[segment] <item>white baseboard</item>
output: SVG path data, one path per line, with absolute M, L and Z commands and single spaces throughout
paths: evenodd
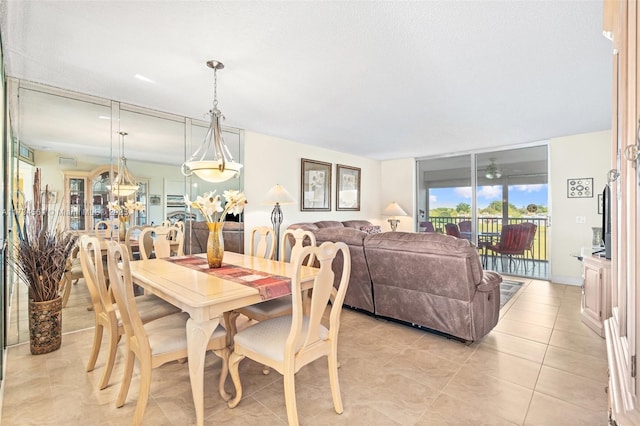
M 569 276 L 553 276 L 553 275 L 549 277 L 549 279 L 552 283 L 563 284 L 577 286 L 582 286 L 583 284 L 583 280 L 581 277 Z

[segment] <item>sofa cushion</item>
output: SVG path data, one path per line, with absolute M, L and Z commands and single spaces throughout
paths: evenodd
M 349 221 L 344 221 L 342 222 L 343 226 L 357 229 L 361 229 L 362 226 L 370 226 L 374 225 L 369 221 L 365 220 L 347 220 Z
M 373 225 L 368 225 L 366 226 L 361 226 L 359 229 L 364 232 L 365 232 L 370 235 L 377 234 L 381 233 L 382 231 L 381 226 Z
M 368 234 L 365 232 L 357 229 L 344 227 L 342 228 L 326 228 L 320 229 L 314 232 L 317 244 L 328 241 L 335 242 L 343 242 L 348 245 L 363 246 L 364 239 Z
M 343 228 L 344 226 L 342 222 L 336 221 L 319 221 L 314 223 L 317 227 L 321 229 L 324 228 Z
M 300 229 L 307 230 L 313 232 L 314 232 L 320 229 L 319 228 L 315 223 L 309 223 L 297 223 L 289 225 L 287 229 L 293 229 L 291 230 Z

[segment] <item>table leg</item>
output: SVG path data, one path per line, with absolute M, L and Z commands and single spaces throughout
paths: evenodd
M 210 339 L 213 332 L 219 324 L 219 318 L 215 318 L 207 321 L 196 321 L 189 318 L 186 325 L 188 349 L 188 359 L 190 379 L 196 414 L 196 425 L 204 425 L 204 369 L 206 350 Z

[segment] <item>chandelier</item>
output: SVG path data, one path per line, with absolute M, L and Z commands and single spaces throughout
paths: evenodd
M 224 65 L 220 62 L 215 60 L 209 60 L 206 65 L 214 70 L 214 95 L 213 106 L 209 113 L 211 120 L 209 129 L 202 143 L 186 162 L 182 164 L 181 170 L 184 176 L 188 176 L 195 174 L 200 178 L 206 181 L 215 183 L 222 182 L 238 176 L 243 165 L 234 161 L 232 156 L 224 141 L 220 126 L 220 120 L 225 118 L 217 106 L 218 102 L 217 97 L 217 70 L 223 69 Z M 212 149 L 212 160 L 205 160 L 206 155 Z
M 126 166 L 126 159 L 124 153 L 124 137 L 128 134 L 125 132 L 119 132 L 122 138 L 120 151 L 121 155 L 118 165 L 118 173 L 112 184 L 106 186 L 107 189 L 111 191 L 116 197 L 126 197 L 138 191 L 139 189 L 138 185 Z
M 486 168 L 485 173 L 485 177 L 488 179 L 498 179 L 502 177 L 502 173 L 497 167 L 495 163 L 495 159 L 493 158 L 489 160 L 491 161 L 490 165 Z

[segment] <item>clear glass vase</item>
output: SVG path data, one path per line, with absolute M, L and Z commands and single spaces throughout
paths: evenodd
M 207 256 L 208 266 L 211 268 L 217 268 L 221 267 L 224 254 L 224 241 L 222 231 L 223 223 L 215 222 L 208 222 L 207 224 L 209 232 L 207 243 Z

